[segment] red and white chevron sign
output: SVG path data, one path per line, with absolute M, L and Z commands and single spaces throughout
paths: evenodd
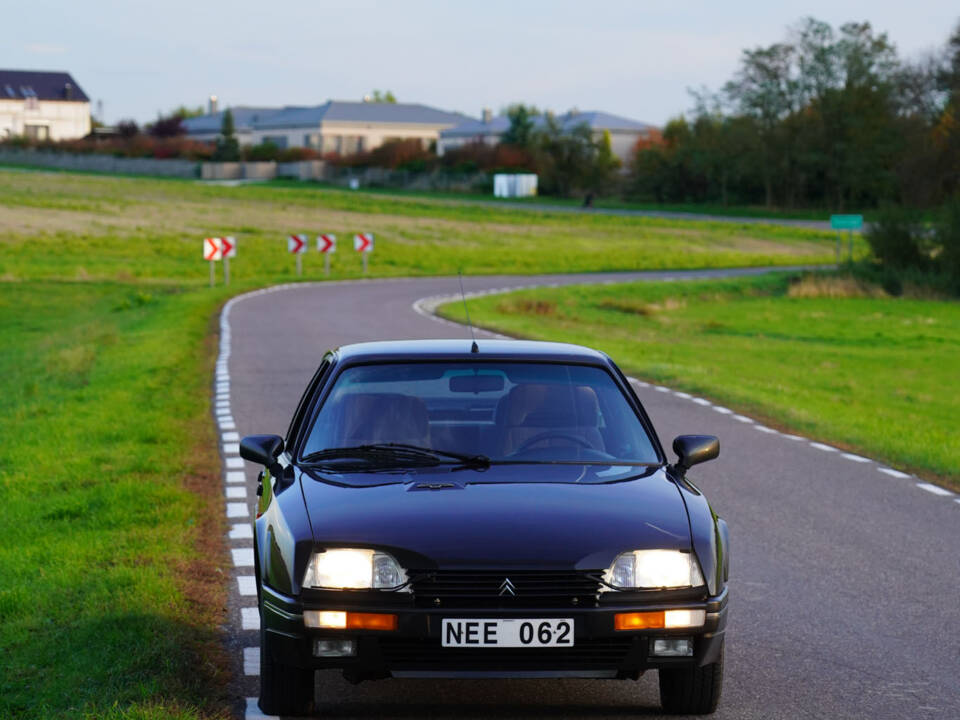
M 217 238 L 205 238 L 203 242 L 203 258 L 207 261 L 219 261 L 222 257 L 221 238 Z
M 237 254 L 237 244 L 235 238 L 230 236 L 219 238 L 222 257 L 227 258 L 235 257 Z
M 307 252 L 307 235 L 292 235 L 288 236 L 288 251 L 292 254 L 298 254 Z
M 354 234 L 354 249 L 358 252 L 371 252 L 374 247 L 374 236 L 371 232 L 364 234 Z
M 333 253 L 336 249 L 336 236 L 332 234 L 324 234 L 317 237 L 317 247 L 320 253 Z

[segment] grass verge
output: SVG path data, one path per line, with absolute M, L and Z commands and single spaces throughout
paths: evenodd
M 0 495 L 5 512 L 5 541 L 0 547 L 0 718 L 70 718 L 79 717 L 194 718 L 223 716 L 226 668 L 217 628 L 224 623 L 225 590 L 220 571 L 224 550 L 216 437 L 209 419 L 209 385 L 214 348 L 208 340 L 209 320 L 222 297 L 162 285 L 146 291 L 118 283 L 24 283 L 0 284 L 0 331 L 5 343 L 0 359 Z
M 814 275 L 803 278 L 780 275 L 710 282 L 646 283 L 534 290 L 470 300 L 471 317 L 477 324 L 514 336 L 580 343 L 606 351 L 634 375 L 690 392 L 706 395 L 743 413 L 871 456 L 960 488 L 960 448 L 954 433 L 960 402 L 951 388 L 956 386 L 956 358 L 960 356 L 960 303 L 935 299 L 892 298 L 877 287 L 849 279 Z M 462 321 L 463 307 L 455 302 L 440 309 L 443 316 Z

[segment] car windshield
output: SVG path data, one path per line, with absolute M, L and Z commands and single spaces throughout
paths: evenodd
M 463 463 L 479 466 L 501 463 L 588 463 L 608 465 L 660 464 L 654 444 L 622 390 L 606 370 L 596 367 L 566 364 L 488 362 L 449 362 L 445 363 L 397 363 L 356 366 L 343 370 L 314 418 L 300 460 L 334 467 L 352 465 L 356 469 Z

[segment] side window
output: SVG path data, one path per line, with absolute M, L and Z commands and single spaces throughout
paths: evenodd
M 295 441 L 309 407 L 311 400 L 327 375 L 329 370 L 333 363 L 333 356 L 328 354 L 324 359 L 300 400 L 299 404 L 288 429 L 285 441 L 285 447 L 289 448 Z

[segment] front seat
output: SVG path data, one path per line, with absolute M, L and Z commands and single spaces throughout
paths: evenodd
M 398 443 L 430 447 L 429 415 L 426 406 L 419 398 L 394 393 L 346 394 L 341 398 L 339 407 L 340 445 L 348 447 L 367 444 Z
M 547 433 L 575 436 L 583 440 L 596 450 L 605 451 L 605 445 L 599 429 L 600 420 L 599 405 L 595 391 L 589 386 L 563 386 L 529 383 L 516 386 L 499 402 L 496 413 L 496 422 L 499 432 L 499 447 L 503 456 L 511 455 L 534 437 Z M 536 447 L 570 446 L 570 441 L 558 438 L 546 439 Z

